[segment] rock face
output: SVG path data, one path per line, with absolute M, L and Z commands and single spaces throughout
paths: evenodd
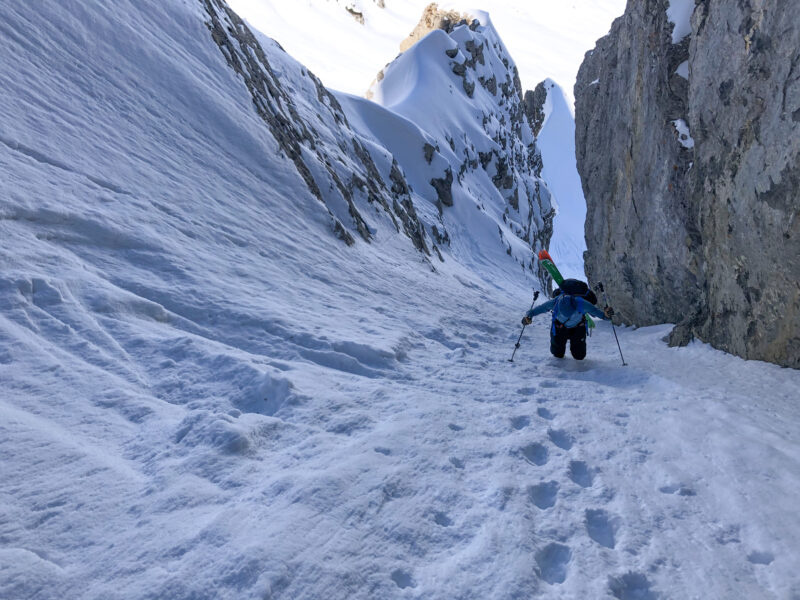
M 709 0 L 697 4 L 689 22 L 676 17 L 667 0 L 629 2 L 627 10 L 584 61 L 575 86 L 577 161 L 587 202 L 586 270 L 592 280 L 604 282 L 624 322 L 640 325 L 668 322 L 680 323 L 671 336 L 671 343 L 685 343 L 694 336 L 740 356 L 800 368 L 800 201 L 796 190 L 800 189 L 800 25 L 797 20 L 799 0 Z

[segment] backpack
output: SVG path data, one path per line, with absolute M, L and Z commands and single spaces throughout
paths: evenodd
M 554 298 L 561 294 L 580 297 L 586 300 L 592 304 L 596 305 L 598 300 L 594 292 L 589 287 L 587 283 L 576 279 L 564 279 L 558 288 L 553 293 Z

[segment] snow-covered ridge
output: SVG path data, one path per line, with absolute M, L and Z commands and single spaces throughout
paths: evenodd
M 326 205 L 337 234 L 352 245 L 351 229 L 369 242 L 380 226 L 369 206 L 381 207 L 396 229 L 404 232 L 425 255 L 431 247 L 440 260 L 445 260 L 442 250 L 455 244 L 457 259 L 469 262 L 476 249 L 491 262 L 504 262 L 509 256 L 532 271 L 534 251 L 546 246 L 551 230 L 551 211 L 546 188 L 535 172 L 540 166 L 532 134 L 521 108 L 521 92 L 517 71 L 485 13 L 485 28 L 477 20 L 451 31 L 452 39 L 441 30 L 416 45 L 391 65 L 376 92 L 389 112 L 341 94 L 339 100 L 311 73 L 287 57 L 269 39 L 260 44 L 247 26 L 223 2 L 208 0 L 203 3 L 210 18 L 209 27 L 229 66 L 244 80 L 256 108 L 285 155 L 291 159 L 312 194 Z M 458 201 L 480 209 L 488 215 L 478 219 L 463 205 L 445 217 L 443 209 Z M 476 181 L 464 179 L 480 167 L 481 177 Z M 413 111 L 425 105 L 424 119 Z M 411 132 L 411 136 L 398 136 L 397 130 Z
M 355 243 L 345 223 L 354 228 L 366 242 L 373 237 L 367 218 L 362 215 L 370 203 L 381 206 L 399 231 L 399 221 L 404 231 L 420 251 L 428 252 L 423 229 L 406 194 L 390 187 L 378 171 L 363 143 L 351 129 L 336 99 L 313 74 L 291 60 L 273 45 L 269 57 L 245 23 L 222 0 L 203 0 L 210 20 L 209 26 L 213 38 L 219 46 L 231 68 L 244 79 L 257 111 L 269 128 L 284 154 L 291 159 L 311 193 L 325 204 L 333 220 L 335 232 L 349 244 Z M 279 64 L 279 74 L 271 66 L 272 59 Z
M 472 20 L 455 23 L 444 19 L 444 29 L 435 29 L 403 53 L 385 68 L 370 91 L 374 101 L 417 126 L 427 136 L 418 138 L 415 152 L 402 151 L 390 126 L 371 129 L 378 139 L 397 156 L 402 156 L 401 168 L 421 179 L 412 184 L 416 193 L 436 203 L 444 230 L 455 245 L 474 244 L 475 240 L 456 239 L 468 232 L 471 239 L 480 231 L 479 244 L 490 248 L 493 240 L 501 242 L 506 252 L 527 269 L 537 270 L 531 251 L 547 247 L 552 230 L 552 211 L 549 191 L 540 176 L 541 160 L 527 115 L 523 109 L 523 96 L 516 67 L 486 13 L 474 13 Z M 364 102 L 352 100 L 350 106 L 366 106 Z

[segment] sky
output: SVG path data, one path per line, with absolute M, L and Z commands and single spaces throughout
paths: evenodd
M 363 11 L 365 23 L 361 25 L 338 3 L 325 0 L 307 0 L 296 2 L 273 0 L 231 0 L 230 5 L 257 29 L 276 40 L 294 57 L 313 71 L 328 87 L 362 96 L 380 70 L 397 55 L 400 45 L 420 19 L 428 0 L 386 0 L 384 10 L 368 0 L 354 2 Z M 625 0 L 602 0 L 544 1 L 490 0 L 481 4 L 441 2 L 439 7 L 468 12 L 471 8 L 487 11 L 519 69 L 523 88 L 532 89 L 545 78 L 551 78 L 563 88 L 571 107 L 574 102 L 571 90 L 585 53 L 594 47 L 595 41 L 607 33 L 613 20 L 624 12 Z

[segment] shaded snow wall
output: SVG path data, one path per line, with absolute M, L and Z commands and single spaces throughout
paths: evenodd
M 351 128 L 337 100 L 310 71 L 302 69 L 303 90 L 289 94 L 276 74 L 264 49 L 244 22 L 221 0 L 201 0 L 209 17 L 208 28 L 229 65 L 244 81 L 252 97 L 255 109 L 265 122 L 284 154 L 292 160 L 305 185 L 328 208 L 336 234 L 348 244 L 355 243 L 349 230 L 354 229 L 366 242 L 372 239 L 371 227 L 364 215 L 369 205 L 380 206 L 398 231 L 402 230 L 420 251 L 428 253 L 424 231 L 406 191 L 383 178 L 362 141 Z

